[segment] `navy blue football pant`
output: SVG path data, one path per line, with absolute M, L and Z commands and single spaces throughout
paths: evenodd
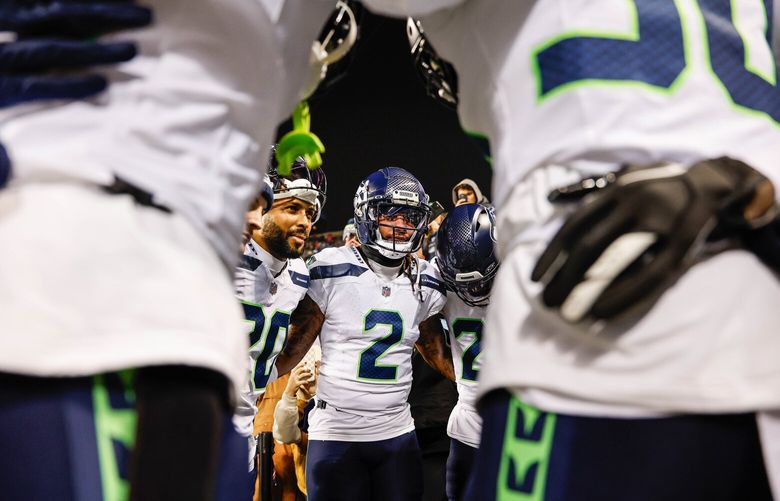
M 252 501 L 257 473 L 256 467 L 249 472 L 248 465 L 248 438 L 238 433 L 234 428 L 231 417 L 225 416 L 219 454 L 219 460 L 214 501 Z
M 415 501 L 421 499 L 423 490 L 422 463 L 419 447 L 414 431 L 397 437 L 375 442 L 355 442 L 308 440 L 306 479 L 308 501 Z
M 455 439 L 451 439 L 450 448 L 446 469 L 446 494 L 449 501 L 458 501 L 466 499 L 464 495 L 467 484 L 472 471 L 476 455 L 477 449 Z
M 136 499 L 146 501 L 187 499 L 191 500 L 212 499 L 222 426 L 229 412 L 227 406 L 227 380 L 220 374 L 204 369 L 171 366 L 148 368 L 79 378 L 43 378 L 0 374 L 0 497 L 5 501 L 87 501 Z M 246 445 L 243 441 L 238 451 L 246 471 Z
M 505 391 L 494 391 L 479 403 L 484 426 L 474 474 L 469 484 L 465 499 L 503 499 L 560 501 L 771 501 L 771 497 L 754 414 L 702 415 L 685 415 L 663 418 L 623 419 L 582 417 L 543 412 L 525 404 Z

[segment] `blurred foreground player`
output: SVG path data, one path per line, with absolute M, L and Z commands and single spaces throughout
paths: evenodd
M 458 392 L 458 401 L 450 416 L 447 432 L 452 439 L 447 465 L 447 496 L 450 501 L 466 499 L 464 495 L 467 483 L 473 470 L 475 456 L 479 446 L 482 421 L 476 409 L 478 378 L 483 361 L 481 351 L 485 319 L 492 286 L 499 267 L 495 249 L 495 221 L 493 210 L 478 204 L 462 204 L 451 210 L 439 228 L 436 250 L 436 264 L 449 291 L 443 314 L 449 325 L 450 344 Z
M 288 0 L 270 3 L 245 0 L 200 0 L 195 7 L 185 0 L 155 0 L 152 27 L 114 37 L 137 40 L 138 55 L 131 61 L 100 70 L 106 92 L 80 101 L 46 100 L 0 111 L 0 141 L 7 149 L 11 180 L 0 193 L 0 302 L 4 341 L 0 356 L 2 407 L 0 411 L 0 453 L 5 459 L 0 484 L 3 499 L 122 499 L 128 496 L 137 499 L 207 499 L 213 496 L 216 449 L 237 391 L 245 380 L 247 344 L 240 307 L 233 297 L 229 276 L 237 261 L 243 214 L 257 193 L 274 130 L 301 98 L 308 78 L 312 43 L 335 2 Z M 68 33 L 54 35 L 88 42 L 106 30 L 79 31 L 83 20 L 62 18 L 69 8 L 87 8 L 96 2 L 43 2 L 36 2 L 30 16 L 56 3 L 55 17 L 39 29 L 60 27 Z M 30 3 L 9 1 L 0 6 L 4 25 L 8 11 Z M 37 69 L 38 60 L 11 72 L 14 77 Z M 103 2 L 102 15 L 131 2 Z M 40 81 L 29 81 L 21 87 L 33 93 L 41 89 Z M 114 29 L 133 26 L 97 18 Z M 43 54 L 62 62 L 61 51 Z M 89 96 L 63 93 L 63 99 Z M 55 71 L 45 76 L 63 76 L 69 72 Z M 86 57 L 81 65 L 97 64 Z
M 306 480 L 308 498 L 312 501 L 335 500 L 417 500 L 422 496 L 422 468 L 420 452 L 407 399 L 411 386 L 412 350 L 415 345 L 431 365 L 453 380 L 451 360 L 444 342 L 439 313 L 445 302 L 445 289 L 432 265 L 413 257 L 427 228 L 429 212 L 428 197 L 419 181 L 411 173 L 396 167 L 387 167 L 374 172 L 360 183 L 354 199 L 355 221 L 361 246 L 324 249 L 308 262 L 311 280 L 308 293 L 293 314 L 288 344 L 277 360 L 278 373 L 286 373 L 300 360 L 319 335 L 322 351 L 315 408 L 310 413 Z
M 488 318 L 480 390 L 484 422 L 475 499 L 721 500 L 769 498 L 766 471 L 779 482 L 777 411 L 780 407 L 780 339 L 775 330 L 780 321 L 780 281 L 755 255 L 769 239 L 764 226 L 772 219 L 775 196 L 771 184 L 780 181 L 780 94 L 772 43 L 778 12 L 773 2 L 636 0 L 631 2 L 544 0 L 517 3 L 494 0 L 366 0 L 365 5 L 385 13 L 419 16 L 432 45 L 458 70 L 459 112 L 463 127 L 489 136 L 495 171 L 493 196 L 499 215 L 501 269 L 495 283 Z

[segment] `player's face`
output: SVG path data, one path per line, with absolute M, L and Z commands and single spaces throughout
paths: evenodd
M 252 237 L 278 259 L 301 257 L 305 244 L 311 230 L 316 211 L 314 205 L 296 198 L 288 198 L 277 201 L 263 218 L 263 225 Z
M 409 241 L 412 237 L 415 229 L 415 225 L 407 219 L 403 212 L 395 215 L 381 215 L 376 218 L 379 225 L 379 232 L 383 239 L 390 241 L 405 242 Z

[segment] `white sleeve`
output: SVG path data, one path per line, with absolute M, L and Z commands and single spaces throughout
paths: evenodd
M 313 290 L 312 287 L 308 289 L 307 294 L 317 305 L 322 313 L 326 315 L 327 305 L 327 301 L 324 292 L 321 288 Z
M 431 296 L 429 304 L 429 313 L 427 319 L 441 312 L 446 304 L 447 299 L 446 294 L 442 294 L 438 292 L 434 292 Z
M 326 288 L 327 283 L 327 279 L 318 278 L 316 273 L 312 274 L 312 270 L 316 268 L 310 268 L 310 280 L 307 294 L 317 305 L 322 313 L 326 315 L 328 300 L 328 292 Z
M 398 17 L 418 17 L 427 15 L 443 9 L 454 7 L 463 3 L 468 0 L 363 0 L 362 3 L 371 10 L 379 14 Z
M 273 435 L 274 439 L 285 444 L 297 443 L 301 437 L 301 432 L 298 426 L 299 418 L 296 397 L 290 397 L 285 393 L 276 405 L 274 412 Z
M 446 289 L 437 267 L 429 263 L 424 269 L 420 278 L 421 285 L 425 290 L 430 291 L 426 300 L 426 306 L 428 310 L 426 319 L 440 312 L 444 307 L 447 301 Z

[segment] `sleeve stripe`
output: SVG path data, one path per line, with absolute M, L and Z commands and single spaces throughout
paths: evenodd
M 421 286 L 431 288 L 441 293 L 446 295 L 446 288 L 443 282 L 436 279 L 428 275 L 422 274 L 420 281 Z
M 315 280 L 331 278 L 336 278 L 344 276 L 360 276 L 369 269 L 349 263 L 341 263 L 343 264 L 331 265 L 322 265 L 313 267 L 309 271 L 311 280 Z
M 310 279 L 308 275 L 301 274 L 291 270 L 289 272 L 291 279 L 294 284 L 303 288 L 308 289 L 310 281 Z
M 240 269 L 241 267 L 250 271 L 255 271 L 262 263 L 262 261 L 258 259 L 248 255 L 243 255 L 242 261 L 239 265 Z

